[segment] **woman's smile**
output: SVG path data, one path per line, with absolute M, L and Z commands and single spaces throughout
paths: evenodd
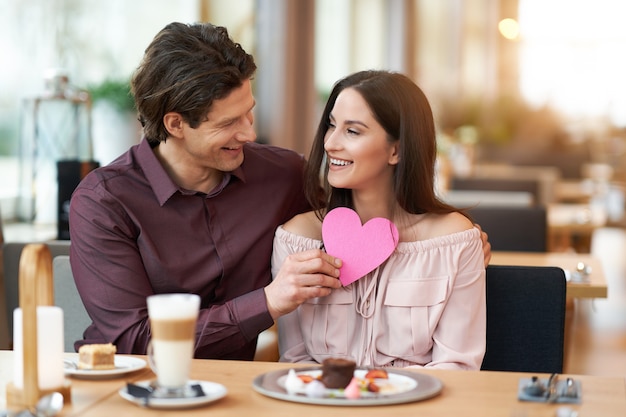
M 330 158 L 329 159 L 330 165 L 335 166 L 347 166 L 353 164 L 353 162 L 351 161 L 335 158 L 328 157 Z

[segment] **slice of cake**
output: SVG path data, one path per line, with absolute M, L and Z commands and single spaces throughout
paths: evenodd
M 92 344 L 84 345 L 79 348 L 79 353 L 78 368 L 88 370 L 108 370 L 116 368 L 114 360 L 117 347 L 110 343 L 107 344 Z

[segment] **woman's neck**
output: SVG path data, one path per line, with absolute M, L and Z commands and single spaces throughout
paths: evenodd
M 391 189 L 389 192 L 381 194 L 371 193 L 353 192 L 353 201 L 355 209 L 359 216 L 363 224 L 373 218 L 380 217 L 391 220 L 397 226 L 400 236 L 400 241 L 414 241 L 418 240 L 417 228 L 426 215 L 411 214 L 407 212 L 398 204 Z
M 353 202 L 355 210 L 359 215 L 360 219 L 364 223 L 375 217 L 380 217 L 389 219 L 393 221 L 392 216 L 396 210 L 394 207 L 398 206 L 390 192 L 381 193 L 371 192 L 353 191 L 352 194 Z

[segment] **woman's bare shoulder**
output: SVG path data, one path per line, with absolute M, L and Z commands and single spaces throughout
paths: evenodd
M 322 223 L 317 216 L 315 212 L 312 211 L 304 213 L 295 216 L 283 225 L 283 229 L 291 233 L 301 236 L 313 239 L 322 240 L 322 234 L 321 230 L 322 226 Z
M 453 213 L 428 215 L 422 227 L 422 238 L 432 238 L 456 233 L 468 230 L 474 227 L 473 223 L 466 217 L 462 214 L 454 211 Z M 428 236 L 424 236 L 425 233 Z

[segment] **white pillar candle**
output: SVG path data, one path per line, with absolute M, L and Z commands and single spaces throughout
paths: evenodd
M 63 362 L 64 340 L 63 313 L 61 307 L 51 306 L 37 306 L 37 352 L 39 389 L 43 390 L 61 387 L 64 383 L 64 367 Z M 14 311 L 14 385 L 18 388 L 22 389 L 24 385 L 23 348 L 23 340 L 22 309 L 17 307 Z

